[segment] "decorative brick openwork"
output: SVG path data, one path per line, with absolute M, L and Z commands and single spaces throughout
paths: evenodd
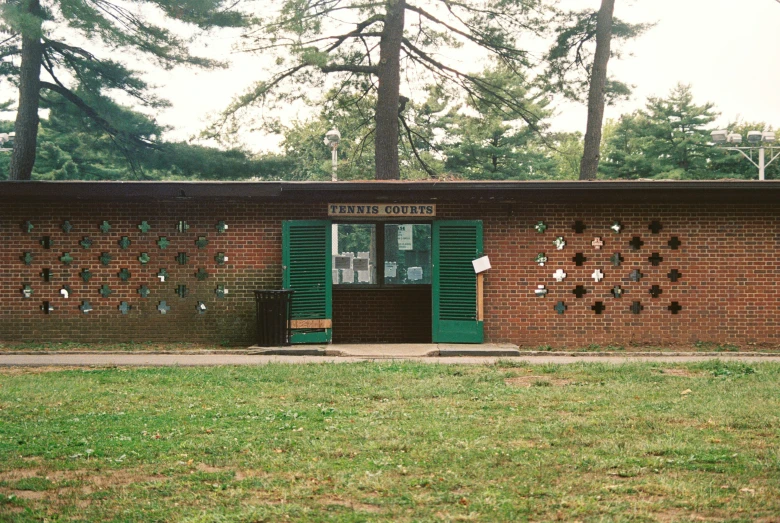
M 436 219 L 482 219 L 485 251 L 493 268 L 484 275 L 485 341 L 517 343 L 523 347 L 687 343 L 697 342 L 780 344 L 780 212 L 775 205 L 719 204 L 622 204 L 617 207 L 599 204 L 485 203 L 460 204 L 439 202 Z M 191 200 L 115 203 L 8 203 L 0 210 L 0 340 L 73 341 L 194 341 L 248 346 L 254 339 L 254 290 L 281 288 L 282 221 L 289 219 L 327 219 L 326 203 L 298 204 Z M 414 302 L 421 308 L 412 315 L 400 292 L 393 298 L 385 291 L 353 291 L 334 294 L 334 341 L 371 341 L 358 335 L 360 325 L 372 327 L 378 341 L 416 341 L 429 335 L 430 308 L 422 298 Z M 564 249 L 550 249 L 551 239 L 566 237 Z M 572 224 L 587 224 L 587 234 L 572 234 Z M 541 251 L 549 258 L 543 267 L 534 261 Z M 579 285 L 587 291 L 580 300 L 571 293 Z M 46 250 L 40 241 L 47 236 L 56 248 Z M 186 253 L 188 264 L 176 263 L 177 253 Z M 567 278 L 558 282 L 552 275 L 561 268 Z M 118 275 L 124 267 L 133 276 L 123 281 Z M 98 291 L 105 284 L 113 292 L 104 298 Z M 591 276 L 598 268 L 605 276 L 597 283 Z M 19 291 L 27 285 L 34 291 L 29 299 Z M 634 237 L 642 239 L 638 249 L 628 248 Z M 596 250 L 591 241 L 599 236 L 604 247 Z M 157 306 L 163 301 L 171 308 L 162 315 Z M 180 285 L 187 285 L 186 298 L 176 294 Z M 547 293 L 539 298 L 534 291 L 544 284 Z M 617 288 L 632 301 L 621 300 L 613 291 Z M 663 291 L 656 300 L 650 296 L 654 287 Z M 576 253 L 583 253 L 581 266 L 572 260 Z M 157 274 L 164 268 L 170 275 L 162 281 Z M 643 275 L 637 282 L 629 276 L 634 270 Z M 138 227 L 145 222 L 152 225 L 150 233 Z M 67 264 L 60 260 L 65 252 L 73 259 Z M 60 291 L 66 284 L 71 291 L 66 298 Z M 593 313 L 598 302 L 604 307 L 598 315 Z M 220 252 L 227 258 L 224 264 L 217 263 Z M 208 278 L 197 278 L 199 268 Z M 44 303 L 53 308 L 43 314 Z

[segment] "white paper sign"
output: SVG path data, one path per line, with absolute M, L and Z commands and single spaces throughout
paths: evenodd
M 417 281 L 422 280 L 423 276 L 423 271 L 422 267 L 409 267 L 407 271 L 407 279 L 410 281 Z
M 348 270 L 342 270 L 341 273 L 341 283 L 354 283 L 354 279 L 355 271 L 354 271 L 350 269 Z
M 352 258 L 348 256 L 334 256 L 334 269 L 352 269 Z
M 413 250 L 413 225 L 399 225 L 397 230 L 398 238 L 398 250 L 403 251 L 409 251 Z
M 395 278 L 397 275 L 397 263 L 395 262 L 385 262 L 384 268 L 385 266 L 384 273 L 385 277 L 391 278 Z
M 357 271 L 358 277 L 358 282 L 363 283 L 370 283 L 370 271 L 368 270 L 359 270 L 361 271 Z
M 488 256 L 484 256 L 472 261 L 475 273 L 479 273 L 484 272 L 492 268 Z
M 353 261 L 353 269 L 357 271 L 369 271 L 369 258 L 355 258 Z

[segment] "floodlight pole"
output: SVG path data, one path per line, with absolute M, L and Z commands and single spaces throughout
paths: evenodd
M 337 150 L 341 136 L 338 130 L 334 127 L 325 134 L 324 145 L 331 147 L 332 173 L 331 181 L 336 182 L 337 180 L 337 169 L 338 161 Z
M 337 154 L 338 142 L 334 142 L 331 146 L 332 156 L 332 181 L 337 181 L 337 174 L 338 158 Z
M 8 133 L 0 133 L 0 152 L 9 152 L 13 150 L 13 148 L 7 148 L 1 146 L 10 141 L 13 141 L 15 137 L 15 133 L 13 131 Z
M 780 156 L 780 148 L 769 148 L 770 160 L 766 162 L 766 147 L 758 147 L 758 163 L 753 160 L 745 151 L 751 151 L 756 148 L 750 147 L 725 147 L 724 150 L 736 151 L 743 155 L 749 161 L 759 170 L 759 181 L 765 180 L 765 169 Z
M 765 171 L 768 166 L 780 156 L 780 148 L 770 147 L 766 147 L 760 143 L 765 142 L 771 143 L 775 141 L 775 133 L 771 131 L 764 132 L 758 131 L 750 131 L 748 134 L 748 141 L 757 145 L 752 147 L 746 147 L 732 146 L 723 148 L 726 150 L 739 152 L 759 170 L 759 181 L 765 181 Z M 716 145 L 727 143 L 740 143 L 742 140 L 742 135 L 737 133 L 730 133 L 726 130 L 718 130 L 711 133 L 713 141 Z M 756 149 L 758 150 L 758 164 L 753 160 L 752 155 L 748 155 L 745 151 L 751 152 Z M 766 150 L 769 150 L 770 160 L 766 162 Z

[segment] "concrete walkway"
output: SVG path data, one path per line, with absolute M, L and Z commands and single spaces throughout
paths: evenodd
M 518 351 L 517 346 L 506 344 L 460 345 L 446 344 L 395 344 L 391 345 L 333 345 L 268 348 L 253 347 L 247 350 L 197 351 L 171 353 L 82 351 L 35 353 L 8 352 L 0 354 L 0 366 L 183 366 L 258 365 L 273 363 L 299 364 L 304 363 L 345 363 L 365 361 L 412 361 L 439 364 L 492 364 L 502 359 L 531 364 L 566 364 L 586 362 L 617 364 L 650 361 L 687 363 L 719 358 L 730 361 L 755 362 L 780 362 L 780 354 L 730 353 L 632 353 L 626 354 L 604 353 L 558 353 Z
M 477 344 L 434 344 L 350 344 L 328 345 L 301 345 L 286 347 L 273 347 L 269 348 L 253 346 L 249 348 L 249 354 L 260 355 L 332 356 L 377 359 L 417 358 L 474 356 L 481 357 L 514 357 L 521 354 L 516 344 L 495 344 L 491 343 Z

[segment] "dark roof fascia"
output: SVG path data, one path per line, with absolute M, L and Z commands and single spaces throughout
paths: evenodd
M 726 203 L 780 204 L 780 181 L 580 181 L 444 182 L 382 182 L 378 181 L 366 182 L 105 182 L 65 181 L 61 182 L 17 181 L 0 181 L 0 202 L 103 201 L 251 200 L 261 202 L 470 202 L 492 202 L 597 203 L 612 205 L 635 203 Z

